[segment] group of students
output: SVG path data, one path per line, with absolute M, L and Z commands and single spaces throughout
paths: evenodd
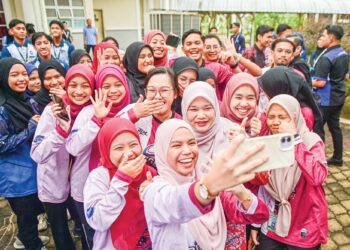
M 43 211 L 47 214 L 56 249 L 76 249 L 68 227 L 67 209 L 72 206 L 84 231 L 82 237 L 83 249 L 247 249 L 249 235 L 256 249 L 318 249 L 328 239 L 327 204 L 322 184 L 326 181 L 328 171 L 323 141 L 312 130 L 318 121 L 319 109 L 304 78 L 291 69 L 281 66 L 274 67 L 258 79 L 249 73 L 259 71 L 259 67 L 248 60 L 241 59 L 235 52 L 225 51 L 217 62 L 205 60 L 191 44 L 203 42 L 199 31 L 191 30 L 184 34 L 182 42 L 186 56 L 169 59 L 165 34 L 158 30 L 146 34 L 143 42 L 137 41 L 129 45 L 123 56 L 113 40 L 102 42 L 95 47 L 93 59 L 83 50 L 74 50 L 70 55 L 68 72 L 60 61 L 53 58 L 41 60 L 37 68 L 12 57 L 0 59 L 0 174 L 1 178 L 0 195 L 7 198 L 12 209 L 17 216 L 18 236 L 28 250 L 45 249 L 37 231 L 37 215 Z M 295 160 L 293 166 L 255 174 L 253 170 L 273 156 L 256 157 L 265 145 L 259 144 L 240 155 L 235 154 L 237 147 L 247 138 L 287 132 L 295 137 Z

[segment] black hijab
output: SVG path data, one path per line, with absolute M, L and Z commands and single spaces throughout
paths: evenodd
M 87 50 L 79 49 L 75 49 L 71 54 L 69 60 L 69 66 L 72 67 L 74 65 L 78 64 L 80 60 L 83 56 L 87 56 L 92 60 L 90 55 L 85 51 Z
M 149 48 L 153 55 L 153 51 L 152 49 L 149 45 L 142 42 L 132 42 L 127 48 L 124 57 L 123 61 L 123 65 L 126 70 L 126 74 L 128 81 L 130 91 L 131 103 L 133 103 L 137 101 L 139 97 L 140 94 L 144 96 L 145 96 L 144 91 L 144 81 L 147 75 L 143 73 L 138 70 L 138 59 L 142 49 L 146 47 Z
M 177 60 L 176 58 L 171 66 L 171 67 L 174 71 L 175 75 L 177 88 L 178 88 L 178 77 L 180 73 L 186 70 L 194 70 L 197 74 L 197 80 L 198 78 L 198 73 L 199 69 L 195 61 L 191 58 L 183 56 L 184 57 L 178 57 Z M 173 105 L 173 110 L 175 110 L 175 112 L 181 115 L 182 115 L 182 111 L 181 107 L 182 97 L 178 95 L 176 99 L 174 100 Z
M 31 105 L 27 96 L 25 92 L 19 93 L 14 91 L 9 87 L 8 80 L 10 71 L 14 64 L 20 64 L 24 66 L 22 62 L 14 58 L 8 57 L 10 58 L 5 58 L 0 61 L 0 106 L 4 106 L 8 112 L 10 118 L 14 127 L 15 133 L 17 134 L 24 130 L 28 125 L 29 120 L 35 115 Z
M 65 77 L 66 72 L 63 66 L 58 62 L 54 60 L 45 60 L 40 63 L 38 70 L 39 73 L 39 77 L 41 81 L 41 86 L 40 90 L 36 93 L 33 99 L 38 105 L 39 109 L 39 114 L 41 114 L 48 103 L 52 102 L 51 101 L 49 90 L 45 89 L 44 82 L 46 71 L 50 69 L 54 69 L 58 71 L 61 75 Z
M 277 95 L 282 94 L 287 94 L 292 96 L 296 98 L 299 102 L 302 108 L 306 106 L 313 110 L 314 118 L 314 130 L 318 130 L 322 123 L 322 115 L 314 96 L 311 88 L 304 78 L 297 73 L 293 69 L 283 66 L 278 66 L 269 70 L 262 76 L 258 80 L 260 86 L 265 93 L 271 98 Z
M 201 67 L 200 69 L 199 67 L 198 74 L 198 81 L 205 81 L 209 79 L 213 79 L 216 84 L 216 77 L 213 71 L 207 68 L 203 67 Z

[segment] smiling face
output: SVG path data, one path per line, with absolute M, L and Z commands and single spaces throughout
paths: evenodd
M 41 86 L 41 84 L 38 72 L 37 70 L 33 70 L 29 77 L 28 89 L 32 92 L 35 93 L 39 91 Z
M 109 64 L 120 65 L 120 60 L 119 56 L 115 50 L 111 48 L 107 48 L 105 49 L 104 49 L 99 62 L 101 66 L 102 65 Z
M 14 64 L 11 68 L 8 78 L 8 84 L 11 90 L 18 93 L 22 93 L 25 91 L 29 81 L 28 75 L 26 70 L 24 66 L 20 64 Z
M 73 77 L 68 84 L 67 91 L 68 97 L 69 95 L 70 100 L 77 105 L 83 105 L 89 101 L 92 94 L 92 90 L 88 81 L 83 77 L 79 75 L 78 75 L 74 77 Z
M 40 36 L 42 37 L 37 38 L 34 45 L 35 50 L 36 50 L 41 58 L 50 58 L 51 56 L 51 50 L 53 46 L 50 42 L 45 36 Z
M 154 58 L 152 52 L 148 47 L 144 47 L 140 52 L 138 59 L 138 70 L 142 73 L 147 74 L 150 70 L 154 68 Z
M 192 102 L 189 106 L 189 107 L 186 114 L 188 122 L 191 126 L 192 128 L 198 132 L 205 132 L 209 130 L 214 122 L 216 117 L 215 110 L 212 104 L 206 99 L 202 97 L 196 97 Z
M 197 62 L 201 60 L 202 60 L 203 51 L 204 45 L 200 35 L 196 33 L 193 33 L 186 37 L 186 38 L 183 45 L 183 52 L 184 52 L 186 56 L 191 58 Z
M 102 92 L 104 95 L 107 91 L 107 102 L 110 103 L 117 104 L 121 102 L 125 96 L 126 95 L 126 91 L 122 81 L 114 76 L 107 76 L 104 80 L 102 84 Z
M 267 120 L 266 120 L 269 131 L 273 134 L 278 134 L 279 132 L 279 126 L 280 126 L 282 122 L 290 122 L 291 118 L 286 110 L 279 105 L 277 104 L 273 104 L 270 108 L 267 114 Z
M 48 90 L 50 90 L 52 88 L 59 88 L 60 86 L 64 86 L 65 80 L 65 78 L 55 69 L 49 69 L 45 72 L 44 83 L 44 87 Z
M 154 57 L 157 58 L 161 58 L 165 57 L 167 52 L 166 45 L 164 38 L 160 35 L 154 35 L 151 40 L 149 45 L 152 47 L 154 53 Z
M 195 70 L 191 69 L 189 69 L 182 71 L 177 77 L 177 83 L 180 88 L 184 90 L 190 84 L 196 81 L 197 79 L 197 73 Z
M 189 129 L 185 128 L 179 128 L 174 133 L 170 142 L 168 150 L 167 159 L 168 164 L 179 174 L 183 176 L 187 176 L 192 174 L 197 162 L 198 156 L 198 146 L 195 138 Z
M 176 96 L 174 88 L 172 85 L 169 75 L 165 74 L 157 74 L 153 76 L 152 76 L 149 81 L 146 90 L 146 98 L 149 100 L 161 100 L 164 104 L 160 111 L 156 114 L 162 117 L 167 115 L 168 114 L 172 113 L 172 104 Z
M 215 38 L 209 38 L 205 40 L 204 45 L 204 57 L 209 61 L 215 61 L 215 62 L 219 60 L 219 57 L 222 49 L 221 48 L 219 41 Z
M 271 45 L 273 41 L 273 34 L 271 30 L 270 32 L 268 32 L 262 35 L 259 34 L 257 37 L 257 39 L 260 45 L 264 48 L 271 46 Z
M 246 85 L 244 85 L 240 87 L 233 93 L 230 103 L 230 109 L 233 113 L 233 114 L 239 118 L 243 119 L 251 114 L 255 112 L 257 106 L 257 102 L 255 94 L 253 90 L 250 86 Z
M 111 144 L 110 149 L 110 160 L 113 164 L 114 166 L 118 167 L 124 154 L 128 155 L 128 161 L 129 161 L 134 159 L 141 154 L 141 146 L 138 140 L 134 134 L 127 132 L 121 134 L 114 138 L 114 139 Z

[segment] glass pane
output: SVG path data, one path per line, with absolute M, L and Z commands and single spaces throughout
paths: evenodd
M 70 19 L 62 19 L 59 21 L 63 22 L 63 21 L 67 22 L 68 28 L 72 27 L 72 20 Z
M 54 9 L 46 9 L 46 13 L 47 17 L 57 17 L 56 10 Z
M 3 8 L 2 0 L 0 0 L 0 11 L 1 11 L 5 10 Z
M 172 32 L 178 35 L 179 36 L 181 32 L 181 16 L 179 15 L 172 15 Z
M 85 19 L 76 19 L 78 20 L 73 20 L 73 27 L 77 29 L 78 28 L 83 28 L 85 25 Z
M 162 14 L 161 17 L 161 28 L 163 32 L 167 35 L 169 34 L 171 30 L 171 26 L 170 15 L 168 14 Z
M 54 0 L 45 0 L 45 5 L 48 6 L 55 6 L 55 4 Z
M 59 9 L 59 16 L 62 17 L 72 17 L 71 10 L 69 9 Z
M 192 28 L 194 29 L 198 29 L 199 31 L 200 27 L 200 17 L 198 16 L 192 16 Z
M 183 17 L 183 32 L 185 32 L 191 29 L 191 16 L 185 15 Z
M 57 0 L 57 5 L 60 6 L 69 6 L 69 0 Z
M 74 17 L 85 17 L 85 14 L 83 9 L 73 9 L 73 13 Z
M 72 6 L 83 6 L 83 0 L 72 0 Z

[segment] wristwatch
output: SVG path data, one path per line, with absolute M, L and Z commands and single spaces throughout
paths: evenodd
M 199 194 L 201 197 L 201 198 L 205 200 L 215 198 L 216 196 L 210 194 L 209 190 L 208 189 L 205 185 L 202 180 L 199 183 Z

